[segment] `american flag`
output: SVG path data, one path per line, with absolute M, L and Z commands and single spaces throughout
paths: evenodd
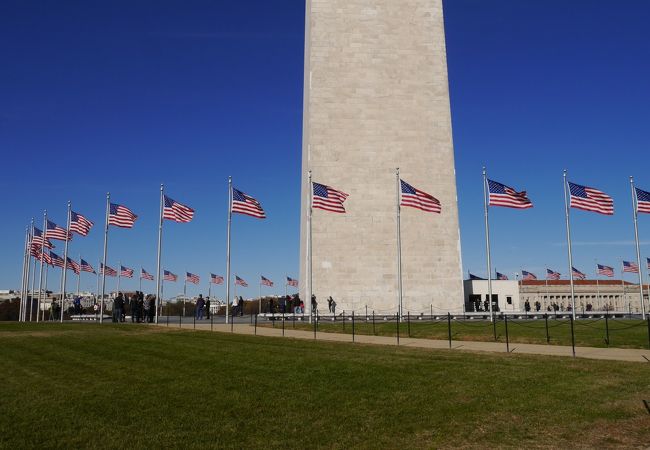
M 537 280 L 537 279 L 536 275 L 530 272 L 523 270 L 522 271 L 522 280 L 527 281 Z
M 647 266 L 647 267 L 650 271 L 650 258 L 646 258 Z
M 42 231 L 34 226 L 33 234 L 31 242 L 31 246 L 40 248 L 42 246 L 46 248 L 50 249 L 54 248 L 54 246 L 49 239 L 43 237 Z
M 254 198 L 232 187 L 232 200 L 231 211 L 234 213 L 239 213 L 262 219 L 266 218 L 265 212 L 262 208 L 260 203 Z
M 313 182 L 313 186 L 312 207 L 321 209 L 332 212 L 341 213 L 345 213 L 346 211 L 343 205 L 344 202 L 349 195 L 325 185 Z
M 152 281 L 154 280 L 154 276 L 146 271 L 145 269 L 141 268 L 140 279 L 144 279 L 147 280 Z
M 110 203 L 110 208 L 108 225 L 113 225 L 124 228 L 132 228 L 138 216 L 134 214 L 131 210 L 124 206 L 117 204 Z
M 622 261 L 623 267 L 623 272 L 638 273 L 639 273 L 639 267 L 637 263 L 626 261 Z
M 298 287 L 298 280 L 288 277 L 287 278 L 287 285 L 290 286 L 294 287 Z
M 599 275 L 603 275 L 609 277 L 613 277 L 614 275 L 614 270 L 612 267 L 604 265 L 598 264 L 597 265 L 597 272 Z
M 40 248 L 36 249 L 32 247 L 31 255 L 37 259 L 37 260 L 41 261 L 41 260 L 46 264 L 52 265 L 52 260 L 49 254 L 47 253 L 41 252 Z
M 56 267 L 64 267 L 64 259 L 58 255 L 52 252 L 50 252 L 51 264 Z
M 191 208 L 176 201 L 165 195 L 164 194 L 164 199 L 163 218 L 166 219 L 171 220 L 182 223 L 186 223 L 191 221 L 194 215 L 194 210 Z
M 75 232 L 83 236 L 87 236 L 90 230 L 94 224 L 92 222 L 82 215 L 71 210 L 70 232 Z
M 650 192 L 645 191 L 635 187 L 637 204 L 637 212 L 642 213 L 650 213 Z
M 199 284 L 200 280 L 200 277 L 197 275 L 187 272 L 186 273 L 186 281 L 190 282 L 194 284 Z
M 100 274 L 105 274 L 105 276 L 108 276 L 113 277 L 117 276 L 117 271 L 114 269 L 108 266 L 104 266 L 103 263 L 100 263 Z
M 66 240 L 72 240 L 72 234 L 67 232 L 66 229 L 59 226 L 51 221 L 47 220 L 46 224 L 46 228 L 45 237 L 49 239 Z
M 574 279 L 582 280 L 586 279 L 586 275 L 574 267 L 572 267 L 572 274 Z
M 221 276 L 210 273 L 210 283 L 218 285 L 221 284 L 223 284 L 224 280 L 225 279 Z
M 69 257 L 67 259 L 67 266 L 68 270 L 72 270 L 75 274 L 80 274 L 81 269 L 79 263 L 78 263 Z
M 546 277 L 547 280 L 559 280 L 561 276 L 561 274 L 560 273 L 547 268 L 546 271 L 547 274 Z
M 248 287 L 248 285 L 246 281 L 241 278 L 237 276 L 236 275 L 236 279 L 235 284 L 238 285 L 245 287 Z
M 499 280 L 508 280 L 508 277 L 504 274 L 497 272 L 496 273 L 496 279 Z
M 484 280 L 486 279 L 475 275 L 471 273 L 469 273 L 469 279 L 472 280 Z
M 407 206 L 419 209 L 426 212 L 441 213 L 441 205 L 439 201 L 429 194 L 414 187 L 400 179 L 401 191 L 401 199 L 400 206 Z
M 606 215 L 614 215 L 613 199 L 603 192 L 596 189 L 568 182 L 570 193 L 570 206 L 573 208 L 594 212 Z
M 261 284 L 267 286 L 271 287 L 274 285 L 272 281 L 263 276 L 261 276 Z
M 121 265 L 120 268 L 120 276 L 130 278 L 132 278 L 134 273 L 134 270 L 127 267 Z
M 163 280 L 168 281 L 176 282 L 177 280 L 177 275 L 176 275 L 171 272 L 167 270 L 164 270 L 163 276 Z
M 501 183 L 488 179 L 489 203 L 490 206 L 500 206 L 521 209 L 525 209 L 533 207 L 533 204 L 527 196 L 526 191 L 517 192 L 517 191 L 510 187 Z
M 96 273 L 93 267 L 86 261 L 82 259 L 80 259 L 80 265 L 81 271 L 89 272 L 90 273 Z

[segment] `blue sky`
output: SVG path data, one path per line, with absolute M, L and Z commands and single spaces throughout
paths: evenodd
M 261 200 L 269 217 L 264 221 L 237 215 L 233 219 L 233 271 L 251 284 L 241 294 L 255 297 L 260 273 L 277 283 L 264 292 L 284 292 L 284 276 L 298 277 L 304 6 L 302 0 L 248 1 L 179 1 L 47 2 L 4 0 L 0 6 L 0 144 L 2 170 L 0 199 L 5 212 L 1 225 L 0 288 L 19 288 L 24 227 L 32 216 L 41 221 L 44 208 L 55 222 L 64 224 L 66 201 L 98 224 L 87 238 L 75 237 L 69 250 L 96 265 L 102 251 L 105 192 L 141 216 L 133 230 L 110 229 L 109 263 L 155 271 L 159 183 L 164 182 L 169 196 L 196 208 L 196 219 L 190 224 L 165 223 L 163 267 L 181 275 L 187 270 L 202 275 L 225 272 L 227 177 L 232 174 L 235 187 Z M 646 158 L 650 144 L 650 3 L 644 1 L 566 0 L 454 0 L 445 2 L 448 57 L 464 268 L 485 275 L 481 167 L 486 164 L 491 178 L 528 192 L 536 207 L 525 212 L 493 207 L 491 216 L 493 266 L 510 276 L 521 268 L 541 274 L 545 265 L 567 274 L 561 169 L 567 168 L 572 181 L 600 188 L 614 197 L 616 213 L 612 218 L 574 210 L 572 214 L 575 266 L 592 274 L 595 258 L 610 266 L 635 257 L 628 176 L 634 175 L 640 188 L 650 189 Z M 643 254 L 650 257 L 650 217 L 639 218 Z M 94 289 L 95 279 L 84 273 L 81 288 Z M 181 292 L 183 283 L 165 287 L 166 296 Z M 187 288 L 190 294 L 208 291 L 205 283 Z M 125 288 L 138 286 L 135 280 L 121 282 Z M 58 268 L 55 273 L 50 287 L 58 286 Z

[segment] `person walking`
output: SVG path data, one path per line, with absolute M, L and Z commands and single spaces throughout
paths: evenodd
M 200 293 L 196 303 L 196 319 L 198 320 L 202 320 L 203 318 L 203 309 L 205 305 L 205 301 Z

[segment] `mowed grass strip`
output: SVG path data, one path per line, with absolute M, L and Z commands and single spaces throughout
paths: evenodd
M 642 348 L 648 349 L 650 345 L 648 325 L 647 321 L 622 319 L 609 319 L 606 324 L 605 319 L 586 319 L 574 321 L 575 342 L 577 346 L 595 347 Z M 571 325 L 569 319 L 548 318 L 548 343 L 547 341 L 546 324 L 544 319 L 530 320 L 508 320 L 508 338 L 510 342 L 517 343 L 564 345 L 571 346 Z M 453 319 L 451 323 L 452 340 L 494 341 L 494 329 L 490 321 Z M 414 338 L 447 340 L 449 331 L 447 320 L 428 322 L 419 321 L 415 316 L 407 324 L 406 319 L 399 325 L 400 337 L 408 337 L 410 327 L 410 337 Z M 371 316 L 367 321 L 364 315 L 355 317 L 354 332 L 361 335 L 397 336 L 397 325 L 395 321 L 385 321 L 382 316 L 377 316 L 373 327 Z M 335 322 L 328 318 L 318 322 L 318 332 L 324 332 L 352 334 L 352 319 L 347 315 L 345 322 L 339 318 Z M 295 325 L 289 317 L 284 327 L 305 330 L 313 330 L 313 324 L 298 321 Z M 505 324 L 504 320 L 497 320 L 496 325 L 497 342 L 506 342 Z M 276 319 L 275 323 L 264 321 L 258 322 L 258 326 L 281 327 L 281 321 Z
M 640 446 L 650 444 L 650 417 L 642 402 L 650 397 L 650 364 L 514 355 L 492 355 L 347 344 L 188 331 L 132 325 L 50 324 L 0 324 L 1 387 L 0 392 L 0 447 L 5 448 L 302 448 L 347 448 L 572 447 Z

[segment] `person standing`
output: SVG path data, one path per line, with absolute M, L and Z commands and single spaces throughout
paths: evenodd
M 149 310 L 148 313 L 148 320 L 149 324 L 154 322 L 155 310 L 156 306 L 155 305 L 156 300 L 154 295 L 150 295 L 148 299 Z
M 336 303 L 332 297 L 330 297 L 331 301 L 331 313 L 335 315 L 336 313 L 335 314 L 336 307 Z
M 198 320 L 202 320 L 203 318 L 203 309 L 205 305 L 205 301 L 200 293 L 196 303 L 196 319 Z
M 122 295 L 119 291 L 116 297 L 113 302 L 113 313 L 112 322 L 115 323 L 119 322 L 121 319 L 121 310 L 123 303 L 123 299 Z
M 243 317 L 244 313 L 244 301 L 242 296 L 240 296 L 239 299 L 239 313 L 240 317 Z
M 234 318 L 237 314 L 237 310 L 239 302 L 239 300 L 237 296 L 236 295 L 233 299 L 232 306 L 232 315 Z
M 210 313 L 211 315 L 210 307 L 211 303 L 210 302 L 210 298 L 208 297 L 206 297 L 205 305 L 206 311 L 206 319 L 209 320 L 210 320 Z

